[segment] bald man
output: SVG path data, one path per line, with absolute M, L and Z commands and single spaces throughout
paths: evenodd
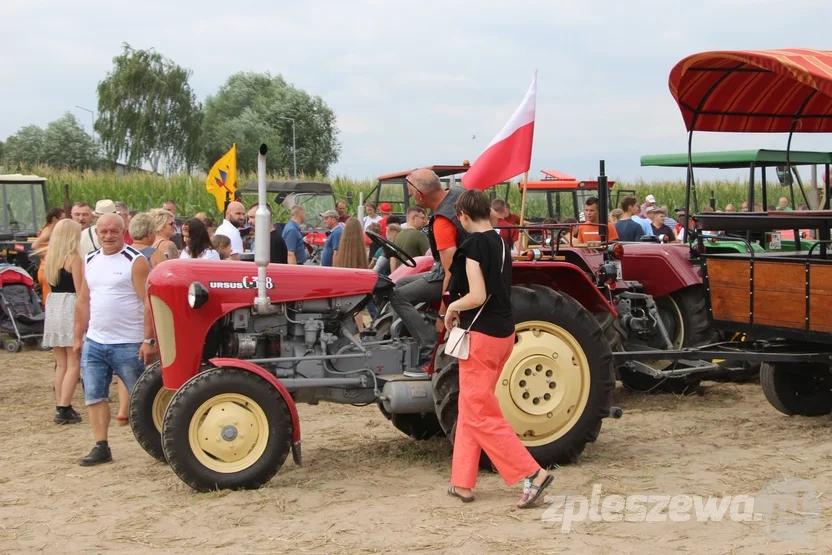
M 445 302 L 441 302 L 439 314 L 434 326 L 427 323 L 414 305 L 423 302 L 432 303 L 442 298 L 442 293 L 447 290 L 450 277 L 450 267 L 457 248 L 468 235 L 457 218 L 454 209 L 455 202 L 464 190 L 458 187 L 443 191 L 439 177 L 432 170 L 418 168 L 407 177 L 407 186 L 410 197 L 420 206 L 432 210 L 428 225 L 428 237 L 434 262 L 431 271 L 399 279 L 391 296 L 390 304 L 412 336 L 418 340 L 420 351 L 420 368 L 404 372 L 411 377 L 423 377 L 426 373 L 425 365 L 430 361 L 438 334 L 444 330 Z
M 244 226 L 246 221 L 246 214 L 244 205 L 239 202 L 235 201 L 228 204 L 223 222 L 214 232 L 215 235 L 224 235 L 230 238 L 231 244 L 231 254 L 230 258 L 234 260 L 239 260 L 239 255 L 244 252 L 244 248 L 242 239 L 239 229 Z
M 139 251 L 124 242 L 124 223 L 122 217 L 114 213 L 107 213 L 98 218 L 96 229 L 101 248 L 86 255 L 84 277 L 81 288 L 77 295 L 75 310 L 74 351 L 80 355 L 85 399 L 96 444 L 88 455 L 78 460 L 80 466 L 92 466 L 113 461 L 108 442 L 108 430 L 110 419 L 109 396 L 110 384 L 115 373 L 130 393 L 147 365 L 154 361 L 156 350 L 149 305 L 146 301 L 146 283 L 150 268 L 148 261 Z

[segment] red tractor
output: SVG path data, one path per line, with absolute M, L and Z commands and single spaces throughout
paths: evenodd
M 611 285 L 605 293 L 615 311 L 594 311 L 614 352 L 625 352 L 692 348 L 712 344 L 718 340 L 718 333 L 709 325 L 698 254 L 689 245 L 680 243 L 660 243 L 653 237 L 645 237 L 643 242 L 618 243 L 623 247 L 613 252 L 612 262 L 617 266 L 619 283 Z M 591 282 L 596 282 L 599 269 L 610 256 L 602 249 L 575 246 L 563 225 L 549 226 L 541 224 L 548 218 L 561 218 L 570 208 L 577 217 L 588 197 L 598 197 L 598 181 L 580 180 L 558 171 L 546 170 L 542 179 L 528 182 L 526 189 L 526 233 L 530 251 L 541 246 L 550 253 L 552 244 L 544 244 L 543 236 L 558 239 L 557 255 L 584 272 Z M 625 386 L 635 391 L 662 391 L 683 392 L 696 386 L 702 378 L 717 375 L 717 365 L 696 360 L 634 360 L 622 355 L 616 358 L 617 375 Z M 378 186 L 369 194 L 378 202 L 387 202 L 403 213 L 410 203 L 405 180 L 411 169 L 379 176 Z M 451 187 L 470 166 L 465 162 L 462 166 L 438 165 L 429 167 Z M 390 278 L 395 279 L 428 270 L 433 260 L 431 256 L 417 257 L 417 267 L 400 267 Z M 491 191 L 493 196 L 508 200 L 512 184 L 498 184 Z M 521 282 L 551 284 L 534 276 L 540 270 L 535 266 L 531 273 L 522 270 Z M 385 332 L 397 319 L 389 311 L 376 325 Z M 584 302 L 567 282 L 555 287 Z M 619 190 L 613 198 L 618 202 L 620 196 L 634 191 Z M 607 189 L 611 194 L 614 183 L 607 180 Z M 614 196 L 609 194 L 601 200 L 609 202 Z M 606 221 L 606 213 L 602 213 L 602 222 Z
M 291 452 L 296 463 L 301 464 L 301 433 L 296 403 L 334 402 L 361 406 L 376 404 L 396 428 L 419 440 L 445 435 L 453 442 L 458 387 L 458 363 L 438 348 L 428 377 L 410 378 L 403 372 L 418 365 L 418 349 L 414 339 L 398 334 L 358 334 L 353 317 L 373 299 L 382 300 L 394 289 L 395 282 L 370 270 L 269 264 L 268 240 L 257 236 L 255 262 L 238 261 L 171 260 L 155 267 L 148 279 L 148 294 L 161 361 L 147 369 L 132 392 L 130 421 L 137 440 L 150 455 L 167 462 L 184 482 L 197 490 L 256 488 L 271 480 Z M 615 267 L 599 258 L 600 270 L 592 276 L 573 262 L 557 255 L 546 260 L 515 260 L 513 296 L 517 342 L 496 391 L 504 414 L 535 459 L 545 467 L 573 462 L 599 434 L 604 417 L 621 417 L 621 410 L 611 406 L 615 381 L 612 352 L 598 321 L 603 314 L 618 315 L 609 302 L 609 285 L 615 283 Z M 258 164 L 260 208 L 256 214 L 256 234 L 267 231 L 265 168 L 266 145 L 262 145 Z M 412 268 L 415 261 L 375 233 L 371 238 Z

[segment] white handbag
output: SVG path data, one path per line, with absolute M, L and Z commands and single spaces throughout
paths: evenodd
M 467 360 L 469 356 L 470 342 L 470 330 L 476 321 L 490 297 L 490 294 L 475 316 L 467 330 L 457 326 L 450 330 L 449 335 L 446 341 L 444 350 L 445 354 L 449 355 L 461 360 Z M 503 271 L 505 258 L 505 252 L 503 251 L 501 266 L 501 276 Z

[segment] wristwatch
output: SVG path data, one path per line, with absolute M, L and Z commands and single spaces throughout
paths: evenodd
M 152 346 L 156 346 L 156 342 L 155 338 L 151 338 L 149 339 L 144 339 L 143 343 L 148 344 Z

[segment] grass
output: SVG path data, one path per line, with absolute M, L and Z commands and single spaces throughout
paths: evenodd
M 205 176 L 180 174 L 167 177 L 144 174 L 117 175 L 113 172 L 95 171 L 73 172 L 45 167 L 34 167 L 24 172 L 46 177 L 49 206 L 59 206 L 63 204 L 65 185 L 69 185 L 70 202 L 85 201 L 93 205 L 98 200 L 107 198 L 126 203 L 131 210 L 144 210 L 161 206 L 166 199 L 175 200 L 180 215 L 187 216 L 203 211 L 215 219 L 221 217 L 215 199 L 205 191 Z M 648 182 L 639 180 L 631 182 L 617 182 L 612 195 L 614 204 L 619 191 L 634 190 L 641 203 L 648 194 L 653 194 L 661 205 L 667 206 L 671 210 L 686 203 L 684 181 L 662 181 Z M 747 180 L 701 182 L 697 184 L 697 196 L 700 207 L 708 203 L 713 194 L 717 208 L 722 209 L 728 202 L 738 207 L 747 196 Z M 301 176 L 301 178 L 315 179 L 331 183 L 338 199 L 353 199 L 348 211 L 356 215 L 359 193 L 363 193 L 365 200 L 377 182 L 367 179 L 362 180 L 339 176 L 329 178 L 318 176 Z M 527 200 L 527 215 L 538 218 L 548 212 L 544 195 L 530 193 Z M 520 189 L 514 183 L 509 192 L 509 200 L 513 213 L 519 213 L 521 202 Z M 561 194 L 560 216 L 564 218 L 575 216 L 571 198 Z M 401 188 L 390 186 L 381 200 L 401 200 Z M 239 184 L 256 179 L 254 174 L 237 176 Z M 770 203 L 780 196 L 773 186 L 769 186 Z M 285 210 L 274 205 L 279 219 L 286 219 Z M 506 188 L 500 187 L 497 195 L 502 198 Z M 759 184 L 755 196 L 761 199 Z

